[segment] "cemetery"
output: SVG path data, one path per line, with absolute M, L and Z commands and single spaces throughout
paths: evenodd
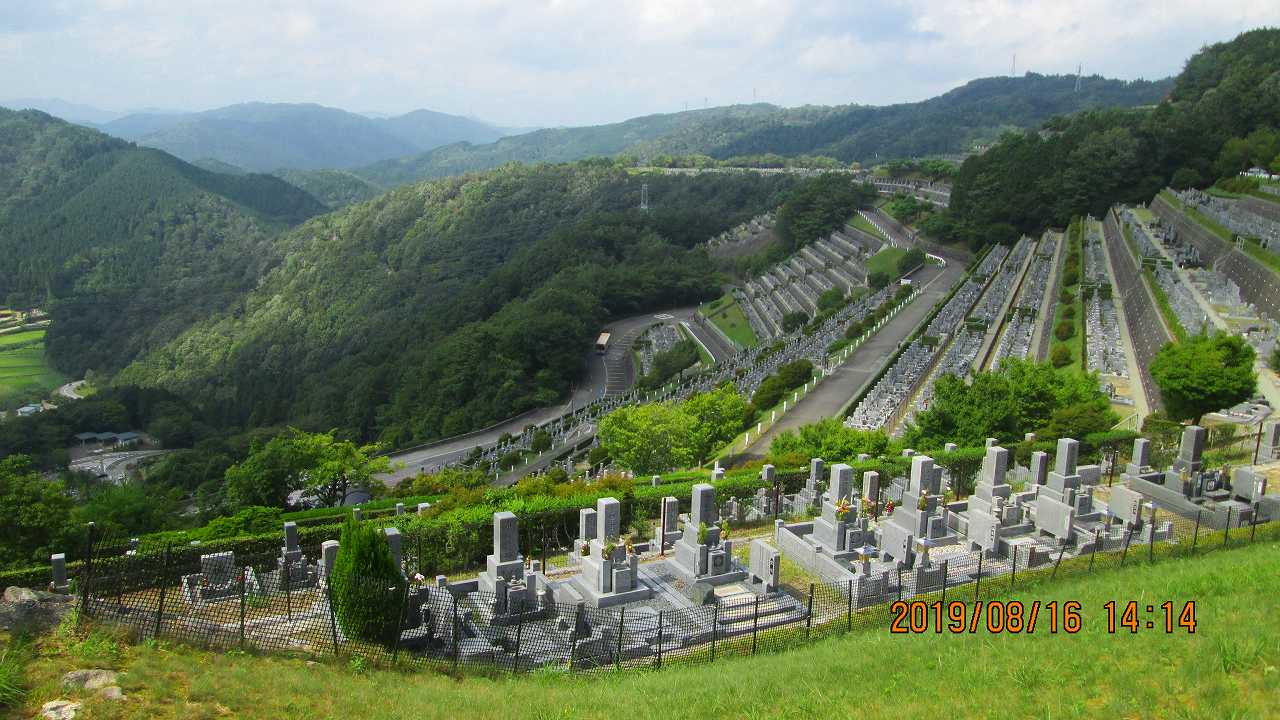
M 578 512 L 576 534 L 562 556 L 534 558 L 522 549 L 521 517 L 506 511 L 493 514 L 491 553 L 474 576 L 423 576 L 395 524 L 404 515 L 386 517 L 377 527 L 400 575 L 390 586 L 357 595 L 364 603 L 383 599 L 392 610 L 372 633 L 349 620 L 350 584 L 337 584 L 342 542 L 328 539 L 316 550 L 303 547 L 295 523 L 285 523 L 281 545 L 270 553 L 191 549 L 188 561 L 158 560 L 130 550 L 123 556 L 99 556 L 82 602 L 88 616 L 133 627 L 141 633 L 221 646 L 241 645 L 322 653 L 338 650 L 433 664 L 485 664 L 513 670 L 650 667 L 714 648 L 755 647 L 767 632 L 791 628 L 806 634 L 819 627 L 852 625 L 856 615 L 900 599 L 1016 580 L 1017 573 L 1055 569 L 1073 558 L 1092 566 L 1094 554 L 1149 556 L 1158 545 L 1187 549 L 1212 530 L 1253 534 L 1258 524 L 1280 521 L 1280 496 L 1267 494 L 1267 476 L 1261 468 L 1206 469 L 1203 460 L 1205 430 L 1187 427 L 1176 456 L 1167 469 L 1152 468 L 1150 441 L 1139 437 L 1118 480 L 1105 478 L 1101 465 L 1081 463 L 1076 439 L 1059 438 L 1052 455 L 1037 449 L 1021 467 L 1011 451 L 989 438 L 972 495 L 957 499 L 951 474 L 927 455 L 903 451 L 910 464 L 904 476 L 868 471 L 856 478 L 850 464 L 812 459 L 803 486 L 793 493 L 778 492 L 773 465 L 760 469 L 763 486 L 750 498 L 717 498 L 714 485 L 696 482 L 687 498 L 663 497 L 651 537 L 640 537 L 624 528 L 621 501 L 607 496 Z M 1272 422 L 1260 442 L 1262 464 L 1280 462 L 1280 423 Z M 53 589 L 69 587 L 66 564 L 53 557 Z M 729 527 L 759 526 L 764 533 L 737 539 Z

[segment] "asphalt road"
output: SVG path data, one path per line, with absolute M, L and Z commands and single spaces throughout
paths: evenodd
M 97 455 L 89 455 L 70 463 L 69 469 L 73 471 L 88 472 L 107 475 L 111 481 L 118 482 L 122 480 L 129 470 L 145 458 L 170 452 L 166 450 L 145 450 L 143 451 L 127 451 L 104 453 Z
M 857 397 L 904 340 L 913 333 L 934 307 L 963 277 L 965 269 L 961 262 L 949 262 L 945 269 L 926 264 L 912 278 L 924 288 L 921 295 L 864 344 L 851 354 L 848 359 L 751 445 L 746 454 L 751 457 L 762 457 L 774 438 L 788 430 L 826 418 L 840 416 L 853 399 Z

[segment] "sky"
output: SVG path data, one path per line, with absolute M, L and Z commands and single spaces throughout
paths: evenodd
M 397 113 L 422 108 L 478 117 L 507 126 L 593 125 L 654 113 L 755 101 L 784 105 L 906 102 L 927 99 L 975 78 L 1002 75 L 1027 72 L 1096 74 L 1125 79 L 1155 79 L 1175 74 L 1197 49 L 1255 27 L 1280 25 L 1280 3 L 1261 0 L 1082 0 L 1043 2 L 936 0 L 547 0 L 309 0 L 0 0 L 0 98 L 56 98 L 117 111 L 145 108 L 200 110 L 246 101 L 313 102 L 359 112 Z

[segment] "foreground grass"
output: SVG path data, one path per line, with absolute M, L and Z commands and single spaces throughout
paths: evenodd
M 65 634 L 46 642 L 29 668 L 28 704 L 12 717 L 28 717 L 43 701 L 63 695 L 56 687 L 62 672 L 92 665 L 126 670 L 121 680 L 129 699 L 113 704 L 87 697 L 81 718 L 429 718 L 433 717 L 506 718 L 517 712 L 531 718 L 665 718 L 681 712 L 712 718 L 840 717 L 1273 718 L 1280 692 L 1280 618 L 1275 611 L 1280 585 L 1280 542 L 1261 542 L 1252 546 L 1150 565 L 1132 562 L 1127 568 L 1043 584 L 1017 594 L 1023 600 L 1081 601 L 1083 630 L 1078 634 L 992 635 L 982 630 L 972 635 L 892 635 L 878 627 L 788 651 L 693 666 L 588 677 L 544 673 L 517 677 L 450 677 L 424 672 L 363 671 L 337 661 L 309 665 L 302 659 L 207 653 L 176 645 L 120 646 L 99 633 L 82 640 Z M 1197 601 L 1196 634 L 1154 632 L 1107 634 L 1102 603 L 1112 600 L 1148 603 Z

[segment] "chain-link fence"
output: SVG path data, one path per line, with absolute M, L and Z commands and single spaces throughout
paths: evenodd
M 550 593 L 482 591 L 475 581 L 428 577 L 424 561 L 435 554 L 414 547 L 433 538 L 413 538 L 402 544 L 402 578 L 328 581 L 321 563 L 322 548 L 304 543 L 291 552 L 276 546 L 202 555 L 199 547 L 170 547 L 158 553 L 139 553 L 113 541 L 97 538 L 77 577 L 82 619 L 128 626 L 138 637 L 175 639 L 213 648 L 245 648 L 306 654 L 360 657 L 377 664 L 444 669 L 476 667 L 515 672 L 548 668 L 584 672 L 712 661 L 721 657 L 770 651 L 859 628 L 889 628 L 897 600 L 971 603 L 999 598 L 1030 585 L 1135 564 L 1206 553 L 1280 536 L 1280 522 L 1258 523 L 1248 511 L 1211 522 L 1207 510 L 1189 518 L 1157 506 L 1138 529 L 1108 524 L 1058 547 L 1034 537 L 1001 556 L 967 550 L 968 542 L 934 549 L 928 562 L 831 581 L 790 569 L 776 589 L 717 593 L 705 604 L 696 604 L 678 592 L 660 592 L 650 601 L 601 608 L 550 601 Z M 567 555 L 577 529 L 534 516 L 522 518 L 522 543 L 531 569 L 536 561 L 545 579 L 579 572 Z M 669 582 L 650 573 L 647 582 Z

